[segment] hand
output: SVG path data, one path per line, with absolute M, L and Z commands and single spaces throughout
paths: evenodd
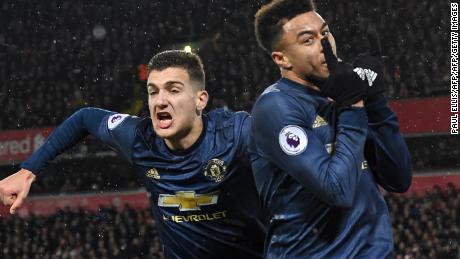
M 361 108 L 364 107 L 364 103 L 363 100 L 361 100 L 351 105 L 353 107 L 357 107 Z
M 14 214 L 21 205 L 22 205 L 28 194 L 32 183 L 36 178 L 34 174 L 30 171 L 26 169 L 21 169 L 16 173 L 7 177 L 0 181 L 0 201 L 5 205 L 10 206 L 10 213 Z
M 355 72 L 352 65 L 342 61 L 338 61 L 337 57 L 333 53 L 332 48 L 326 36 L 321 41 L 328 69 L 330 73 L 328 78 L 320 86 L 320 91 L 325 95 L 335 100 L 338 106 L 348 106 L 354 104 L 363 99 L 366 91 L 366 85 L 362 78 Z
M 361 78 L 363 78 L 368 82 L 367 85 L 366 95 L 367 99 L 371 100 L 383 94 L 386 88 L 386 84 L 384 78 L 384 57 L 382 56 L 381 47 L 378 35 L 374 29 L 370 28 L 367 32 L 367 36 L 370 46 L 369 51 L 359 54 L 357 58 L 354 60 L 353 65 L 358 72 Z

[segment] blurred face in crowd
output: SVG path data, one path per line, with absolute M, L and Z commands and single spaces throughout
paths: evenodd
M 322 17 L 314 11 L 310 11 L 296 16 L 288 21 L 283 25 L 283 33 L 275 51 L 272 52 L 272 58 L 282 70 L 283 75 L 295 81 L 308 81 L 308 77 L 313 77 L 325 79 L 329 76 L 329 71 L 327 67 L 321 43 L 322 37 L 328 37 L 335 55 L 336 49 L 335 41 L 329 30 L 328 26 Z
M 207 92 L 196 85 L 198 83 L 191 80 L 189 74 L 186 69 L 178 67 L 170 67 L 160 71 L 158 70 L 153 70 L 149 73 L 147 84 L 148 96 L 148 103 L 154 130 L 158 136 L 164 139 L 169 148 L 174 149 L 185 149 L 191 146 L 199 137 L 203 128 L 203 125 L 201 116 L 202 112 L 206 106 L 208 98 Z

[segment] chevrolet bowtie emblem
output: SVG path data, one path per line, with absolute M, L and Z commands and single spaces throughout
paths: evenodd
M 176 195 L 164 194 L 160 194 L 158 201 L 158 206 L 165 207 L 178 207 L 180 211 L 192 211 L 201 210 L 200 206 L 217 204 L 218 199 L 218 195 L 216 193 L 204 194 L 197 194 L 193 191 L 179 191 L 174 194 Z

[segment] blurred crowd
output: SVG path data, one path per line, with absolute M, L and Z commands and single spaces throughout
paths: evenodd
M 0 226 L 2 230 L 0 234 L 0 257 L 5 259 L 28 258 L 26 259 L 39 258 L 88 258 L 93 259 L 120 258 L 162 258 L 162 245 L 150 210 L 135 210 L 126 205 L 122 211 L 118 211 L 113 207 L 102 207 L 96 212 L 89 212 L 82 209 L 75 211 L 65 209 L 48 216 L 31 216 L 27 218 L 12 217 L 6 218 L 0 218 Z
M 126 205 L 122 211 L 118 211 L 113 207 L 102 207 L 96 212 L 89 212 L 82 209 L 75 211 L 65 209 L 49 216 L 30 216 L 26 218 L 16 217 L 0 218 L 0 257 L 5 259 L 12 258 L 158 258 L 162 256 L 161 243 L 150 210 L 135 210 Z M 460 190 L 452 183 L 444 190 L 437 188 L 421 196 L 414 194 L 410 197 L 396 194 L 386 194 L 386 199 L 392 218 L 395 246 L 395 257 L 399 259 L 426 258 L 448 259 L 460 257 Z
M 114 191 L 133 190 L 141 188 L 142 184 L 137 179 L 135 173 L 135 168 L 121 158 L 108 157 L 106 158 L 99 158 L 77 159 L 63 160 L 53 163 L 46 167 L 44 173 L 44 177 L 42 177 L 32 185 L 31 192 L 32 195 L 40 194 L 61 193 L 101 192 L 110 191 Z M 11 173 L 16 171 L 16 168 L 6 170 L 4 175 L 0 170 L 0 179 Z
M 457 135 L 448 135 L 446 136 L 428 136 L 408 138 L 406 140 L 410 152 L 413 169 L 417 171 L 452 169 L 460 169 L 460 137 Z
M 449 184 L 443 192 L 438 186 L 432 191 L 423 196 L 419 196 L 415 194 L 409 197 L 395 194 L 387 194 L 386 199 L 391 215 L 393 226 L 396 254 L 398 259 L 410 259 L 414 258 L 421 259 L 435 258 L 440 259 L 451 259 L 460 257 L 460 190 L 452 184 Z
M 0 45 L 6 45 L 0 56 L 0 130 L 56 125 L 81 106 L 93 106 L 140 115 L 146 115 L 143 66 L 153 54 L 163 50 L 182 47 L 187 43 L 203 57 L 207 78 L 207 86 L 211 96 L 210 108 L 225 106 L 234 109 L 249 110 L 260 92 L 279 77 L 279 72 L 266 53 L 257 46 L 253 30 L 253 16 L 263 1 L 236 0 L 232 1 L 195 0 L 153 1 L 136 0 L 130 1 L 73 1 L 67 0 L 47 1 L 6 0 L 0 4 L 0 22 L 6 26 L 0 34 Z M 386 69 L 388 86 L 387 93 L 390 98 L 428 97 L 448 94 L 449 67 L 448 56 L 448 5 L 446 1 L 387 0 L 355 1 L 326 0 L 317 2 L 319 12 L 328 22 L 338 44 L 339 55 L 346 60 L 352 60 L 357 54 L 368 50 L 364 32 L 371 25 L 380 33 L 383 52 L 388 58 Z
M 279 72 L 270 59 L 256 44 L 253 29 L 253 16 L 264 0 L 237 0 L 111 1 L 70 0 L 48 1 L 5 0 L 0 3 L 0 22 L 5 26 L 0 35 L 0 130 L 51 126 L 56 125 L 80 107 L 92 106 L 139 115 L 146 115 L 144 64 L 157 52 L 189 44 L 203 58 L 207 80 L 207 88 L 211 96 L 209 108 L 226 107 L 237 110 L 249 110 L 259 94 L 279 77 Z M 317 0 L 318 12 L 326 19 L 337 42 L 339 56 L 346 60 L 352 60 L 357 54 L 369 50 L 364 32 L 370 25 L 380 33 L 383 53 L 388 57 L 386 64 L 387 95 L 392 99 L 430 97 L 449 94 L 449 11 L 447 1 L 408 0 L 362 1 Z M 161 245 L 149 210 L 134 210 L 127 207 L 121 212 L 111 208 L 102 208 L 96 213 L 65 210 L 46 217 L 41 216 L 0 218 L 0 258 L 155 258 L 161 256 Z M 460 222 L 460 191 L 452 185 L 443 192 L 439 188 L 423 196 L 414 195 L 409 197 L 391 194 L 386 196 L 393 222 L 397 258 L 459 258 Z M 45 170 L 54 177 L 45 177 L 32 186 L 32 194 L 134 189 L 140 187 L 130 167 L 112 157 L 94 162 L 74 160 L 53 163 Z M 459 137 L 408 138 L 414 169 L 450 167 L 459 168 Z

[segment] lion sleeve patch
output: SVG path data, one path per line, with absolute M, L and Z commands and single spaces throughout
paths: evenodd
M 113 114 L 115 115 L 111 115 L 108 119 L 108 129 L 111 130 L 112 130 L 118 126 L 125 118 L 129 116 L 128 114 Z
M 305 131 L 301 127 L 294 125 L 288 125 L 281 130 L 279 134 L 279 143 L 282 150 L 288 155 L 298 155 L 304 152 L 308 144 L 308 137 Z

